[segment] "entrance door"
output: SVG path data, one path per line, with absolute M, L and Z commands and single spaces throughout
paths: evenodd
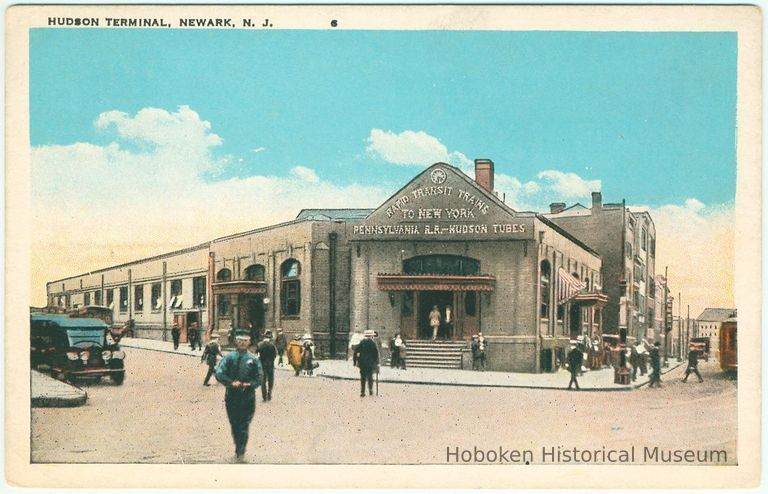
M 418 319 L 418 338 L 423 339 L 432 339 L 432 329 L 430 325 L 430 313 L 435 305 L 441 313 L 441 323 L 445 322 L 446 307 L 453 306 L 453 292 L 447 291 L 424 291 L 419 292 L 418 301 L 419 312 Z M 446 338 L 446 325 L 442 324 L 438 333 L 439 338 Z M 454 319 L 453 313 L 451 318 Z
M 414 339 L 417 337 L 418 317 L 417 305 L 419 292 L 411 291 L 402 292 L 401 322 L 400 326 L 401 336 L 404 339 Z
M 574 338 L 581 335 L 581 313 L 580 306 L 576 304 L 572 304 L 570 312 L 570 337 Z
M 245 300 L 244 307 L 244 326 L 248 328 L 248 323 L 252 324 L 255 331 L 260 335 L 263 333 L 265 320 L 263 297 L 261 296 L 242 296 Z
M 480 331 L 480 296 L 478 292 L 456 292 L 455 305 L 457 311 L 455 339 L 467 339 Z

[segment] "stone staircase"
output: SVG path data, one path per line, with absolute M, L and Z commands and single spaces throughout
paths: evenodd
M 462 365 L 462 355 L 461 350 L 467 347 L 467 342 L 461 341 L 448 341 L 410 340 L 406 340 L 406 367 L 413 367 L 443 368 L 450 369 L 460 369 Z

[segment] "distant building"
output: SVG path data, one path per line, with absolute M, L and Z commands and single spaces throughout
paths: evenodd
M 738 317 L 736 308 L 706 308 L 696 319 L 696 332 L 698 337 L 709 337 L 712 356 L 719 357 L 719 351 L 720 335 L 723 322 L 729 319 Z
M 622 203 L 602 203 L 601 192 L 593 192 L 591 209 L 579 204 L 566 208 L 564 203 L 554 203 L 550 205 L 550 213 L 545 216 L 599 253 L 603 262 L 603 292 L 609 297 L 603 316 L 604 333 L 620 334 L 625 331 L 627 336 L 636 339 L 655 337 L 657 286 L 655 275 L 656 237 L 655 226 L 648 212 L 632 212 Z

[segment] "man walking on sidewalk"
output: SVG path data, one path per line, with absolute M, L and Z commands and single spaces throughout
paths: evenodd
M 255 412 L 255 389 L 261 385 L 263 375 L 259 359 L 248 351 L 250 344 L 250 335 L 246 332 L 239 332 L 235 337 L 236 351 L 231 352 L 221 360 L 216 370 L 216 379 L 222 384 L 226 386 L 225 399 L 225 405 L 235 445 L 235 453 L 237 461 L 243 461 L 249 434 L 249 426 Z
M 660 345 L 658 341 L 654 343 L 654 346 L 650 353 L 650 359 L 652 370 L 649 383 L 649 389 L 655 386 L 657 387 L 661 387 L 661 358 L 659 349 Z
M 570 390 L 575 383 L 576 390 L 581 390 L 577 381 L 577 377 L 581 369 L 582 364 L 583 360 L 583 352 L 574 345 L 572 345 L 568 357 L 569 371 L 571 376 L 568 388 Z
M 211 376 L 215 375 L 215 371 L 218 357 L 223 356 L 221 352 L 221 348 L 218 342 L 218 335 L 212 334 L 210 338 L 210 341 L 206 346 L 201 357 L 201 364 L 204 360 L 208 366 L 208 371 L 203 384 L 205 386 L 210 386 L 209 381 Z
M 178 324 L 177 323 L 173 323 L 171 333 L 173 342 L 174 350 L 178 350 L 180 339 L 180 329 Z
M 699 380 L 699 382 L 703 382 L 703 379 L 698 369 L 698 351 L 692 346 L 689 350 L 688 359 L 688 363 L 683 382 L 687 382 L 687 380 L 691 372 L 695 373 Z
M 282 329 L 278 328 L 277 330 L 277 334 L 275 342 L 276 351 L 279 358 L 278 361 L 278 365 L 282 366 L 284 365 L 283 361 L 283 357 L 287 346 L 287 339 Z
M 274 384 L 274 366 L 277 353 L 275 345 L 271 342 L 272 332 L 268 330 L 264 333 L 264 338 L 257 346 L 257 352 L 262 365 L 263 373 L 262 386 L 261 390 L 263 401 L 270 401 Z
M 366 382 L 368 383 L 369 395 L 373 396 L 373 373 L 378 370 L 379 362 L 379 354 L 376 344 L 372 339 L 375 335 L 374 330 L 365 330 L 363 339 L 356 348 L 354 358 L 360 370 L 360 379 L 361 397 L 365 397 L 365 388 Z

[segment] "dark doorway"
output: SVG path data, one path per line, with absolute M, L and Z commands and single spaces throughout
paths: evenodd
M 432 339 L 432 330 L 430 324 L 429 315 L 433 307 L 437 306 L 441 314 L 441 323 L 444 322 L 446 306 L 453 306 L 453 292 L 447 291 L 424 291 L 419 293 L 419 308 L 418 331 L 418 337 L 421 339 Z M 444 337 L 440 333 L 438 337 Z M 441 325 L 442 332 L 444 325 Z
M 581 335 L 581 313 L 579 305 L 573 304 L 570 310 L 570 319 L 569 323 L 570 329 L 570 336 L 572 339 Z
M 254 329 L 260 337 L 264 329 L 264 324 L 265 320 L 264 315 L 264 310 L 263 297 L 259 296 L 246 296 L 245 311 L 246 309 L 245 318 L 246 318 L 245 327 L 248 327 L 248 323 L 252 324 Z

